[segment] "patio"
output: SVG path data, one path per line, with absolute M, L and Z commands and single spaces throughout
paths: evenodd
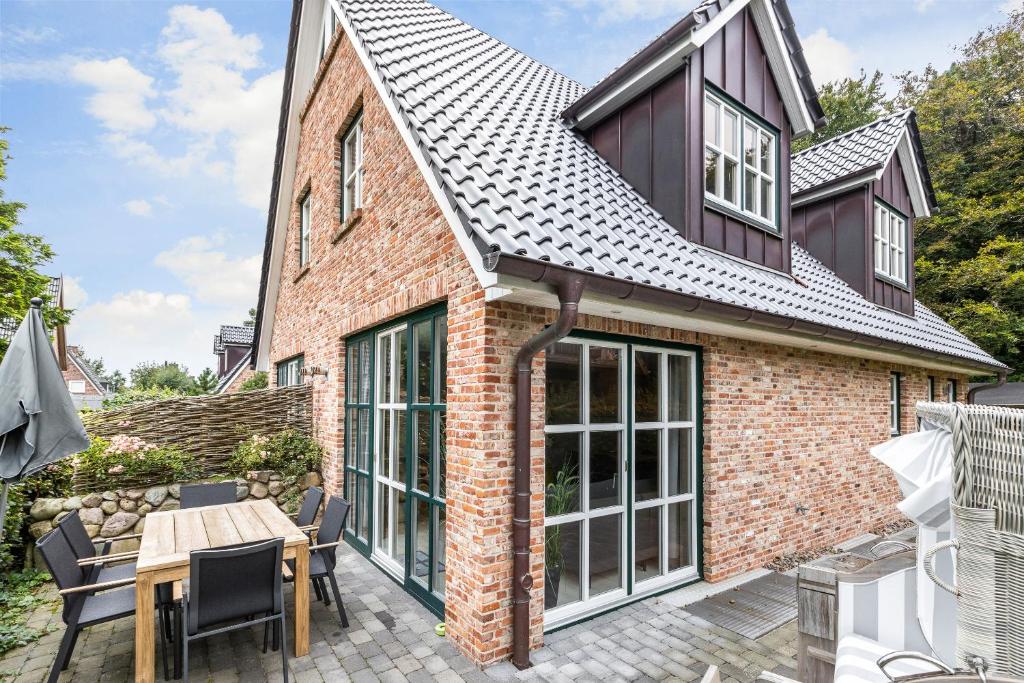
M 295 682 L 348 680 L 359 681 L 628 680 L 697 680 L 709 664 L 719 664 L 724 681 L 752 681 L 763 669 L 791 675 L 796 665 L 795 624 L 791 623 L 755 641 L 717 627 L 668 603 L 664 596 L 650 598 L 547 636 L 545 647 L 531 655 L 535 666 L 527 672 L 517 672 L 508 661 L 481 671 L 433 631 L 436 618 L 359 554 L 347 549 L 339 551 L 338 578 L 352 626 L 342 630 L 335 610 L 315 602 L 310 613 L 310 656 L 288 660 Z M 194 648 L 191 675 L 198 681 L 254 681 L 278 678 L 281 664 L 276 652 L 261 653 L 262 629 L 253 629 L 215 638 Z M 86 629 L 62 681 L 124 681 L 132 679 L 134 620 L 126 619 Z M 55 590 L 53 602 L 37 609 L 28 624 L 55 629 L 31 645 L 11 651 L 0 660 L 0 679 L 29 683 L 45 680 L 63 632 Z

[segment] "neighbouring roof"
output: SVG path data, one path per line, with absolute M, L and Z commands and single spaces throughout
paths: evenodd
M 250 348 L 239 360 L 219 381 L 213 392 L 215 394 L 222 394 L 233 381 L 237 378 L 244 368 L 250 364 L 252 351 Z
M 233 345 L 252 346 L 254 335 L 254 327 L 245 325 L 240 326 L 232 325 L 221 325 L 219 334 L 214 336 L 214 348 L 213 352 L 216 354 L 222 353 L 226 345 Z
M 102 394 L 107 393 L 103 380 L 96 374 L 92 366 L 81 357 L 76 347 L 67 347 L 67 353 L 68 359 L 73 363 L 93 386 L 96 390 Z
M 988 388 L 975 394 L 974 402 L 983 405 L 1008 406 L 1024 406 L 1024 382 L 1008 382 L 1001 386 Z M 969 389 L 988 386 L 982 383 L 970 383 Z
M 919 303 L 913 318 L 871 303 L 800 247 L 793 244 L 792 277 L 739 260 L 687 241 L 581 138 L 564 125 L 560 113 L 584 91 L 580 84 L 422 0 L 341 0 L 342 19 L 371 64 L 430 169 L 461 220 L 462 226 L 486 261 L 502 273 L 502 255 L 511 263 L 523 259 L 584 271 L 770 316 L 835 330 L 851 338 L 862 336 L 892 345 L 909 344 L 918 349 L 990 369 L 1006 368 Z M 264 273 L 269 272 L 270 249 L 264 255 Z M 271 216 L 267 240 L 271 242 L 274 222 Z M 261 308 L 266 289 L 266 276 L 261 286 Z
M 60 303 L 60 297 L 63 284 L 63 280 L 62 276 L 56 276 L 50 278 L 45 294 L 46 304 L 52 306 Z M 21 319 L 7 317 L 5 318 L 0 318 L 0 340 L 11 341 L 21 322 Z
M 880 118 L 873 122 L 810 147 L 792 156 L 791 173 L 791 193 L 797 195 L 846 179 L 884 168 L 892 157 L 904 135 L 909 135 L 915 153 L 918 169 L 930 207 L 935 208 L 937 204 L 927 167 L 913 110 L 908 109 Z

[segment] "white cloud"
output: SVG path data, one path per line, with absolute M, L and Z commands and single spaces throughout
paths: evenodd
M 53 41 L 61 37 L 61 33 L 54 28 L 49 26 L 43 26 L 39 27 L 17 27 L 5 29 L 0 36 L 3 40 L 13 44 L 25 45 L 28 44 L 38 44 Z
M 152 205 L 146 199 L 134 199 L 128 201 L 123 204 L 124 209 L 130 213 L 137 216 L 150 216 L 152 212 Z
M 808 36 L 801 38 L 801 44 L 816 86 L 829 82 L 855 76 L 858 72 L 855 67 L 856 55 L 847 45 L 829 35 L 827 29 L 821 28 Z
M 674 15 L 677 19 L 681 19 L 693 9 L 694 0 L 569 0 L 569 4 L 578 9 L 592 7 L 598 9 L 597 23 L 603 25 L 633 21 L 640 21 L 657 19 L 667 16 Z
M 65 275 L 63 278 L 63 298 L 65 308 L 72 309 L 77 309 L 86 303 L 88 299 L 88 294 L 82 287 L 79 278 Z
M 113 131 L 124 133 L 142 132 L 150 129 L 156 124 L 156 115 L 147 108 L 146 100 L 154 96 L 153 79 L 139 71 L 123 56 L 106 60 L 92 60 L 79 62 L 71 68 L 70 76 L 79 82 L 92 86 L 97 92 L 88 99 L 87 110 L 107 128 Z
M 935 0 L 915 0 L 915 8 L 918 13 L 923 13 L 927 11 L 935 2 Z
M 223 250 L 228 240 L 222 236 L 211 238 L 196 236 L 181 240 L 170 249 L 158 254 L 154 260 L 155 264 L 166 269 L 183 281 L 199 302 L 221 306 L 240 308 L 246 310 L 255 304 L 254 295 L 258 286 L 261 262 L 261 256 L 231 257 Z
M 31 59 L 18 61 L 7 59 L 0 66 L 0 80 L 5 82 L 26 81 L 65 83 L 71 70 L 75 64 L 79 63 L 80 59 L 71 55 L 60 55 L 56 57 L 43 59 Z

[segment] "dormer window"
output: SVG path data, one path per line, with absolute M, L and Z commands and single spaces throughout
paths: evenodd
M 876 275 L 905 285 L 907 281 L 906 247 L 907 243 L 907 223 L 906 218 L 887 205 L 876 199 L 874 203 L 874 262 Z
M 738 213 L 743 220 L 777 231 L 777 207 L 776 191 L 778 134 L 766 126 L 744 109 L 711 92 L 705 94 L 704 127 L 705 153 L 705 197 L 709 203 L 730 213 Z

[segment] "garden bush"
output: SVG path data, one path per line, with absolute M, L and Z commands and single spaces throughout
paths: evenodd
M 182 397 L 188 395 L 180 391 L 164 387 L 153 387 L 144 389 L 138 388 L 125 389 L 104 400 L 102 405 L 104 410 L 123 408 L 135 404 Z
M 36 570 L 25 571 L 0 574 L 0 656 L 12 649 L 31 643 L 42 635 L 43 631 L 25 626 L 25 621 L 33 609 L 46 600 L 38 594 L 37 588 L 50 579 L 49 574 Z
M 293 430 L 286 430 L 273 435 L 254 435 L 238 444 L 229 463 L 232 472 L 243 475 L 248 472 L 259 470 L 272 470 L 287 476 L 299 476 L 311 471 L 319 471 L 321 466 L 322 448 L 314 439 Z
M 22 481 L 11 485 L 9 491 L 8 510 L 3 522 L 3 541 L 0 545 L 0 574 L 17 568 L 21 560 L 22 549 L 31 539 L 27 532 L 29 520 L 26 511 L 28 505 L 38 497 L 65 497 L 71 495 L 73 468 L 72 460 L 68 458 L 51 464 Z
M 93 437 L 89 448 L 75 457 L 78 472 L 90 478 L 95 484 L 109 488 L 123 487 L 127 481 L 139 484 L 197 479 L 201 473 L 199 465 L 191 455 L 177 448 L 169 446 L 159 446 L 146 442 L 140 438 L 119 434 L 108 440 L 101 437 Z

